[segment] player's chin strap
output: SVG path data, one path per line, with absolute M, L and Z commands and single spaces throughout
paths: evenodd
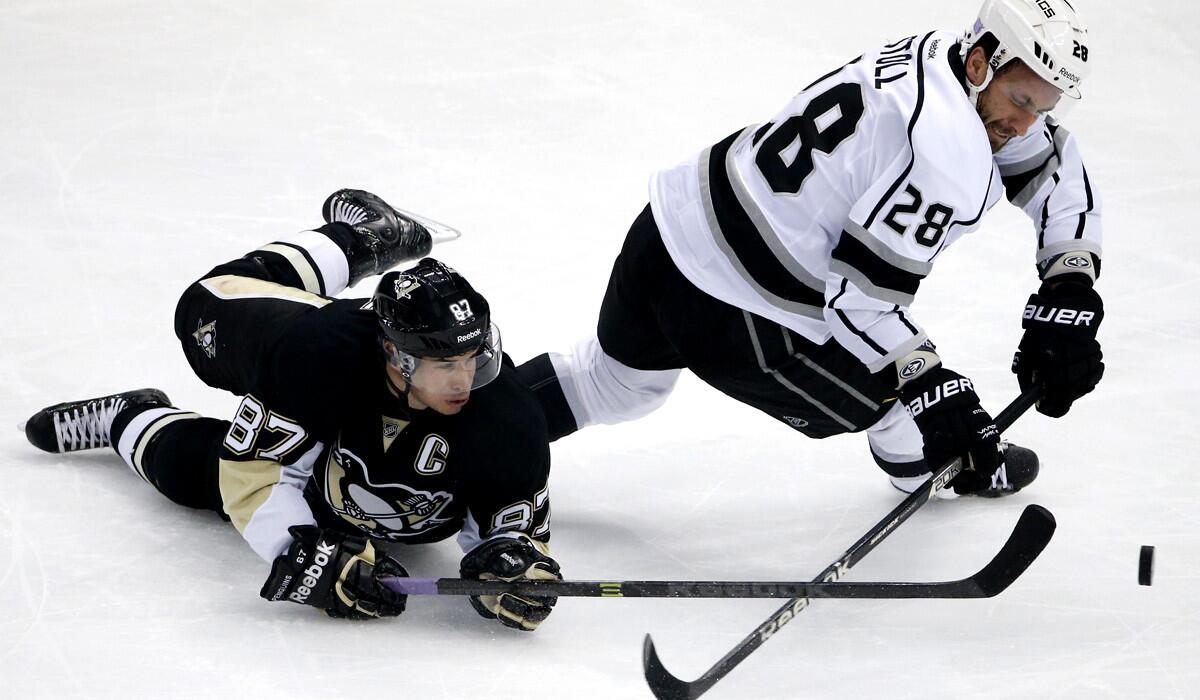
M 990 63 L 987 66 L 985 75 L 982 84 L 978 86 L 974 85 L 969 77 L 965 77 L 965 82 L 968 93 L 968 98 L 970 103 L 973 107 L 977 107 L 979 95 L 987 88 L 994 77 L 995 73 Z
M 990 84 L 995 75 L 995 71 L 1010 59 L 1005 60 L 1008 53 L 1007 48 L 1002 44 L 997 46 L 989 60 L 985 63 L 986 71 L 983 81 L 980 85 L 976 86 L 966 74 L 966 64 L 974 45 L 974 41 L 970 44 L 965 44 L 961 50 L 960 57 L 964 70 L 963 81 L 968 92 L 968 100 L 973 107 L 977 106 L 979 94 L 983 92 Z

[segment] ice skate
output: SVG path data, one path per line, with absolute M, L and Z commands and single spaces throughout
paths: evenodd
M 431 251 L 433 242 L 429 229 L 414 218 L 393 208 L 376 195 L 361 190 L 343 189 L 329 195 L 322 207 L 322 215 L 325 221 L 331 223 L 338 222 L 348 224 L 356 234 L 355 242 L 347 252 L 351 284 L 369 275 L 381 273 L 402 262 L 423 257 Z
M 63 453 L 111 446 L 110 434 L 114 419 L 119 412 L 131 406 L 149 405 L 170 406 L 170 399 L 160 390 L 148 388 L 119 393 L 92 399 L 57 404 L 41 410 L 28 419 L 22 426 L 29 442 L 43 451 L 54 453 Z
M 1002 455 L 1000 465 L 991 477 L 990 483 L 979 489 L 965 493 L 957 493 L 960 496 L 975 496 L 987 498 L 998 498 L 1016 493 L 1034 481 L 1039 473 L 1040 462 L 1036 454 L 1030 449 L 1004 441 L 1001 441 Z M 902 492 L 911 493 L 928 479 L 930 475 L 926 474 L 918 477 L 890 477 L 892 485 Z M 946 489 L 938 493 L 940 497 L 955 498 L 957 491 Z

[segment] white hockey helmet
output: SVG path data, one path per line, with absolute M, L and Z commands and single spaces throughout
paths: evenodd
M 1063 94 L 1075 100 L 1082 98 L 1078 87 L 1090 72 L 1087 27 L 1067 0 L 985 0 L 977 19 L 961 40 L 961 54 L 964 61 L 980 38 L 986 34 L 994 36 L 999 43 L 990 60 L 988 73 L 982 86 L 973 87 L 973 92 L 982 91 L 990 82 L 996 71 L 1013 59 L 1020 59 L 1040 77 L 1060 89 Z

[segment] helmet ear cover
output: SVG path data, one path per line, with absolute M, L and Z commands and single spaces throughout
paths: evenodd
M 406 382 L 411 382 L 412 375 L 415 371 L 419 358 L 400 351 L 392 341 L 385 335 L 380 333 L 380 342 L 384 352 L 388 364 L 398 370 Z

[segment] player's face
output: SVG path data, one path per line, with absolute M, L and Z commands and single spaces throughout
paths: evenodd
M 977 104 L 977 111 L 982 121 L 993 152 L 998 151 L 1011 139 L 1025 134 L 1038 119 L 1055 107 L 1062 94 L 1059 90 L 1038 76 L 1027 65 L 1020 64 L 996 77 L 980 95 Z
M 468 353 L 447 358 L 421 358 L 412 374 L 409 390 L 409 400 L 413 407 L 418 409 L 429 408 L 443 415 L 454 415 L 462 410 L 469 398 L 476 371 L 475 353 Z

